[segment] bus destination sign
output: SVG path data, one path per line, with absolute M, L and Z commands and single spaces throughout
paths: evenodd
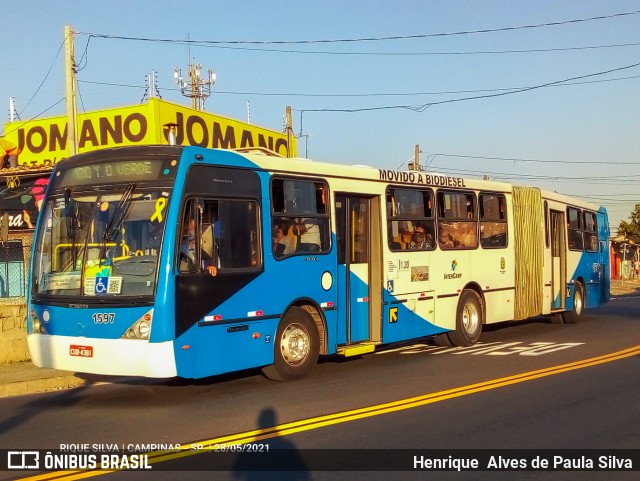
M 113 161 L 72 167 L 66 170 L 61 170 L 56 174 L 58 187 L 62 187 L 97 184 L 156 180 L 171 173 L 169 169 L 163 169 L 164 160 L 158 159 L 150 160 L 124 161 Z

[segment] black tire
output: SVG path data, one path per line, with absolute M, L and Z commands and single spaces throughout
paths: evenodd
M 267 366 L 262 369 L 264 375 L 268 378 L 275 381 L 287 381 L 296 379 L 306 376 L 316 364 L 319 356 L 319 336 L 315 322 L 309 313 L 300 307 L 291 307 L 281 319 L 274 343 L 274 364 Z
M 452 346 L 452 345 L 447 333 L 443 333 L 437 335 L 432 338 L 435 345 L 441 347 L 448 347 Z
M 558 325 L 559 324 L 564 324 L 564 320 L 561 314 L 551 314 L 549 317 L 550 323 Z
M 462 291 L 458 305 L 456 321 L 456 329 L 447 333 L 450 341 L 453 346 L 470 346 L 475 344 L 479 338 L 482 331 L 483 320 L 484 314 L 483 315 L 482 301 L 479 295 L 473 290 L 466 289 Z
M 573 307 L 572 311 L 563 312 L 562 316 L 565 323 L 570 324 L 574 324 L 578 322 L 582 317 L 584 311 L 585 301 L 584 288 L 580 282 L 575 282 L 574 292 Z

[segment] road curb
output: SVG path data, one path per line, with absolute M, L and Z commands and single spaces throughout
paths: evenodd
M 18 381 L 14 381 L 4 384 L 0 384 L 0 398 L 28 394 L 57 390 L 61 390 L 76 387 L 80 385 L 85 384 L 86 380 L 77 377 L 71 374 L 62 375 L 37 379 L 31 379 Z

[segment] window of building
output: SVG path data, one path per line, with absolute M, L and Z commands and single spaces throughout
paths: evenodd
M 0 298 L 15 297 L 24 297 L 26 288 L 24 250 L 21 240 L 12 240 L 0 245 Z

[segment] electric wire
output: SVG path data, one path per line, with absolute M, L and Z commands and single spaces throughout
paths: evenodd
M 305 50 L 276 49 L 253 47 L 222 46 L 220 45 L 201 45 L 201 47 L 210 48 L 227 49 L 239 51 L 246 51 L 268 53 L 301 54 L 336 56 L 395 56 L 399 57 L 408 56 L 456 56 L 489 55 L 520 54 L 576 51 L 617 48 L 635 47 L 640 45 L 640 43 L 623 43 L 621 44 L 595 45 L 574 47 L 541 48 L 523 49 L 491 50 L 461 51 L 440 51 L 418 52 L 383 52 L 379 51 L 375 52 L 367 51 L 358 52 L 354 51 L 327 51 Z
M 640 63 L 633 64 L 607 70 L 569 78 L 545 83 L 543 84 L 517 89 L 511 91 L 451 99 L 426 103 L 418 106 L 404 105 L 392 105 L 372 107 L 350 108 L 337 108 L 308 109 L 297 110 L 302 114 L 304 112 L 339 112 L 350 113 L 365 112 L 395 109 L 405 109 L 414 111 L 419 113 L 424 112 L 427 108 L 438 105 L 499 97 L 519 93 L 566 83 L 571 81 L 583 79 L 638 67 Z
M 195 45 L 264 45 L 317 44 L 340 43 L 370 42 L 404 40 L 481 34 L 559 26 L 617 18 L 639 14 L 640 11 L 629 11 L 606 15 L 552 22 L 498 28 L 424 34 L 371 37 L 332 39 L 298 40 L 277 40 L 265 41 L 243 40 L 183 40 L 125 36 L 112 35 L 88 32 L 78 32 L 78 34 L 91 35 L 95 37 L 113 39 L 128 40 Z
M 25 106 L 21 111 L 22 113 L 26 110 L 38 93 L 44 84 L 52 70 L 63 46 L 64 46 L 65 41 L 63 41 L 60 46 L 47 72 L 38 87 Z

